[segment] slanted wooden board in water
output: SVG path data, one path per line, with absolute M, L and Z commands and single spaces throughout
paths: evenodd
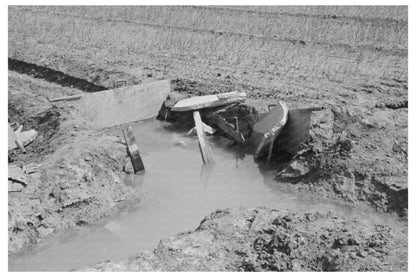
M 210 114 L 208 118 L 230 137 L 234 139 L 237 143 L 241 143 L 240 144 L 245 142 L 245 140 L 241 133 L 237 132 L 234 126 L 229 123 L 223 118 L 217 114 Z
M 141 172 L 145 170 L 143 162 L 141 158 L 137 144 L 131 126 L 127 126 L 129 127 L 125 129 L 122 129 L 123 135 L 126 142 L 130 158 L 131 158 L 132 163 L 134 171 L 135 174 Z
M 205 164 L 209 164 L 213 162 L 213 158 L 212 151 L 209 145 L 206 143 L 205 136 L 203 128 L 203 124 L 200 115 L 198 111 L 193 111 L 193 116 L 195 123 L 199 145 L 200 150 L 204 165 Z
M 246 93 L 232 92 L 225 93 L 214 95 L 197 96 L 185 99 L 179 101 L 172 107 L 172 111 L 176 112 L 196 110 L 204 108 L 211 108 L 230 104 L 240 102 L 244 102 L 246 99 Z
M 253 133 L 251 139 L 251 141 L 257 145 L 255 156 L 259 156 L 267 150 L 268 150 L 268 154 L 267 159 L 270 160 L 271 153 L 273 148 L 274 141 L 285 125 L 287 121 L 288 115 L 288 108 L 284 101 L 279 101 L 275 107 L 260 121 L 255 124 L 253 128 Z

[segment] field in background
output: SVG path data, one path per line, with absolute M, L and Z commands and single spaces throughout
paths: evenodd
M 226 82 L 232 82 L 237 86 L 248 86 L 249 90 L 259 92 L 269 91 L 273 94 L 299 101 L 306 95 L 319 98 L 326 94 L 350 94 L 374 86 L 379 91 L 407 83 L 407 7 L 344 8 L 338 7 L 138 7 L 44 7 L 9 7 L 9 57 L 47 66 L 105 86 L 118 78 L 126 78 L 132 83 L 139 83 L 148 79 L 158 79 L 178 77 Z M 403 97 L 407 95 L 392 95 Z

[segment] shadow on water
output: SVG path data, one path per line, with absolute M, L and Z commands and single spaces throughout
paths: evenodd
M 277 165 L 283 166 L 290 160 L 290 156 L 281 156 L 269 165 L 260 160 L 255 161 L 247 150 L 231 143 L 226 138 L 214 137 L 208 140 L 212 148 L 215 162 L 208 166 L 203 166 L 198 146 L 197 138 L 193 136 L 186 136 L 187 128 L 180 128 L 153 120 L 140 123 L 134 126 L 133 130 L 146 170 L 145 174 L 125 176 L 126 184 L 135 188 L 140 198 L 140 202 L 132 203 L 130 208 L 103 224 L 85 227 L 59 235 L 21 256 L 9 259 L 9 271 L 64 271 L 95 264 L 100 261 L 111 259 L 115 261 L 125 259 L 140 251 L 150 251 L 155 248 L 160 240 L 185 231 L 194 230 L 205 216 L 218 209 L 237 207 L 268 207 L 278 209 L 288 209 L 299 212 L 334 211 L 346 216 L 358 216 L 380 222 L 387 222 L 385 217 L 366 211 L 352 208 L 338 202 L 319 198 L 315 195 L 301 194 L 284 184 L 276 182 L 275 178 Z M 122 134 L 119 129 L 105 131 L 122 139 Z

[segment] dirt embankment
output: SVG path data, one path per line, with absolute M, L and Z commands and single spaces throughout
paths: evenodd
M 117 204 L 122 201 L 137 197 L 133 188 L 126 185 L 123 181 L 124 174 L 123 169 L 128 160 L 125 146 L 119 139 L 91 129 L 88 123 L 82 118 L 70 107 L 58 104 L 53 106 L 42 96 L 30 90 L 20 91 L 17 88 L 29 83 L 31 88 L 51 88 L 49 84 L 12 73 L 9 82 L 9 119 L 24 125 L 24 130 L 33 128 L 38 132 L 38 136 L 33 143 L 26 147 L 27 153 L 22 153 L 18 150 L 14 150 L 9 156 L 9 162 L 25 168 L 36 168 L 27 174 L 26 184 L 16 184 L 8 195 L 8 210 L 9 254 L 16 253 L 56 232 L 98 221 L 104 217 L 116 211 Z M 55 94 L 59 94 L 59 86 L 51 86 Z
M 154 7 L 135 10 L 109 7 L 98 11 L 91 7 L 9 7 L 9 57 L 50 68 L 107 88 L 117 79 L 123 78 L 132 84 L 167 78 L 177 79 L 176 90 L 197 95 L 238 90 L 247 92 L 249 98 L 260 106 L 267 102 L 285 100 L 291 108 L 310 106 L 326 106 L 325 110 L 312 115 L 311 138 L 287 167 L 276 172 L 276 178 L 299 188 L 310 190 L 329 197 L 338 197 L 355 202 L 364 202 L 379 210 L 407 215 L 407 160 L 408 156 L 407 117 L 408 74 L 407 67 L 407 7 L 354 8 L 288 7 L 282 12 L 254 8 Z M 35 241 L 44 233 L 85 221 L 82 211 L 90 211 L 93 219 L 104 215 L 118 200 L 131 194 L 130 188 L 114 184 L 121 181 L 116 172 L 121 172 L 126 150 L 113 139 L 93 131 L 71 111 L 52 106 L 34 95 L 27 101 L 21 96 L 10 96 L 9 116 L 23 121 L 29 127 L 39 126 L 42 144 L 32 144 L 41 155 L 23 157 L 35 162 L 42 161 L 45 165 L 42 177 L 34 177 L 43 184 L 35 194 L 28 189 L 38 187 L 28 185 L 22 192 L 11 194 L 9 204 L 18 213 L 9 215 L 9 234 L 12 240 L 10 249 L 18 249 L 24 242 Z M 391 251 L 381 256 L 370 251 L 348 257 L 358 263 L 349 267 L 362 270 L 379 268 L 388 270 L 381 260 L 390 258 Z M 337 269 L 349 269 L 342 255 L 329 257 L 302 264 L 302 268 Z M 22 90 L 19 86 L 42 95 L 77 94 L 73 89 L 52 89 L 26 82 L 9 86 L 10 91 Z M 62 182 L 60 177 L 52 176 L 53 170 L 76 177 Z M 65 187 L 68 182 L 73 188 L 80 184 L 88 184 L 88 190 L 78 191 Z M 262 269 L 260 263 L 251 262 L 246 269 Z M 368 237 L 359 237 L 359 246 L 368 245 Z M 33 215 L 38 206 L 46 214 L 39 217 Z M 156 265 L 146 262 L 145 268 L 154 269 Z M 291 263 L 285 268 L 294 270 L 298 267 Z M 58 187 L 56 194 L 51 198 L 52 187 Z M 336 238 L 332 238 L 326 246 L 333 246 Z M 97 156 L 97 162 L 89 160 L 88 156 Z M 360 254 L 369 257 L 362 264 Z M 31 195 L 39 195 L 32 205 Z M 352 249 L 357 246 L 347 244 L 344 249 Z M 68 210 L 68 216 L 62 217 L 62 211 Z M 106 189 L 102 200 L 102 183 Z M 17 154 L 15 162 L 24 159 Z M 338 251 L 336 247 L 324 251 Z M 90 209 L 91 205 L 103 207 Z M 168 252 L 171 260 L 174 252 Z M 43 228 L 44 223 L 52 229 Z M 183 234 L 183 243 L 188 240 Z
M 169 239 L 163 239 L 152 253 L 146 252 L 139 253 L 125 261 L 118 262 L 104 261 L 92 267 L 80 269 L 82 271 L 403 271 L 407 270 L 407 256 L 405 235 L 397 235 L 388 227 L 343 219 L 335 214 L 329 213 L 325 214 L 319 213 L 299 214 L 287 211 L 272 210 L 264 208 L 252 209 L 244 209 L 219 210 L 204 219 L 195 231 L 181 234 Z
M 377 210 L 388 212 L 395 212 L 402 216 L 407 216 L 408 191 L 407 176 L 407 160 L 408 156 L 407 147 L 407 108 L 403 111 L 386 108 L 380 109 L 375 107 L 368 109 L 354 107 L 332 106 L 325 111 L 317 113 L 313 117 L 311 137 L 307 144 L 303 146 L 287 168 L 277 174 L 277 179 L 299 185 L 305 185 L 310 190 L 315 191 L 321 194 L 339 197 L 351 201 L 362 201 L 372 206 Z
M 56 83 L 62 86 L 74 88 L 79 89 L 86 92 L 94 92 L 108 89 L 94 84 L 83 79 L 76 78 L 68 75 L 62 72 L 51 69 L 46 67 L 17 60 L 9 58 L 8 61 L 8 69 L 21 74 L 26 74 L 35 78 L 43 79 L 49 82 Z
M 258 100 L 259 105 L 266 101 L 285 100 L 291 108 L 310 106 L 325 106 L 327 110 L 314 113 L 312 118 L 311 139 L 289 167 L 282 172 L 277 172 L 278 179 L 329 196 L 368 203 L 379 210 L 405 215 L 407 208 L 407 31 L 407 7 L 384 6 L 360 8 L 354 7 L 288 7 L 267 8 L 260 7 L 145 7 L 136 9 L 107 7 L 99 10 L 89 7 L 10 7 L 9 12 L 9 57 L 52 68 L 108 88 L 116 78 L 123 78 L 132 84 L 167 78 L 179 79 L 177 89 L 197 95 L 237 90 L 246 91 L 250 99 Z
M 407 132 L 407 101 L 389 101 L 391 94 L 403 97 L 407 92 L 407 83 L 393 81 L 379 86 L 366 87 L 354 94 L 350 94 L 348 103 L 343 104 L 334 97 L 317 101 L 311 100 L 309 105 L 299 97 L 282 97 L 288 104 L 290 108 L 302 107 L 314 105 L 326 107 L 323 111 L 313 112 L 311 126 L 311 136 L 308 142 L 300 148 L 299 152 L 289 164 L 275 164 L 277 181 L 288 182 L 300 189 L 306 189 L 331 198 L 335 197 L 352 202 L 359 202 L 367 204 L 379 211 L 393 212 L 406 217 L 407 213 L 408 194 L 407 173 L 407 143 L 408 139 Z M 174 89 L 179 92 L 200 95 L 230 91 L 237 88 L 231 83 L 209 82 L 199 82 L 179 79 L 175 81 Z M 247 102 L 256 109 L 265 112 L 269 103 L 273 103 L 277 99 L 269 99 L 267 90 L 260 94 L 255 94 Z M 253 92 L 252 88 L 246 86 L 246 91 Z

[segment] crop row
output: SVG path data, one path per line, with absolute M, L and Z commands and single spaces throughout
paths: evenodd
M 247 12 L 227 8 L 147 6 L 136 8 L 121 6 L 114 7 L 110 6 L 95 7 L 85 6 L 40 6 L 9 9 L 13 12 L 42 12 L 48 14 L 58 14 L 97 18 L 103 20 L 108 20 L 162 26 L 170 26 L 186 28 L 192 30 L 221 32 L 268 37 L 280 40 L 299 40 L 309 43 L 316 43 L 343 44 L 353 46 L 368 46 L 386 48 L 398 48 L 403 49 L 407 48 L 407 21 L 394 21 L 386 19 L 370 20 L 355 17 L 339 18 L 331 16 L 326 17 L 308 16 L 302 14 Z M 373 12 L 380 10 L 376 8 Z

